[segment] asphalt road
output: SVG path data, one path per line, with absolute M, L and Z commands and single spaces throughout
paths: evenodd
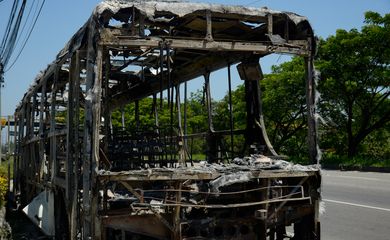
M 322 234 L 321 238 L 324 240 L 390 240 L 390 173 L 355 172 L 333 171 L 327 171 L 323 170 L 323 183 L 322 188 L 325 207 L 325 212 L 321 216 L 321 228 Z

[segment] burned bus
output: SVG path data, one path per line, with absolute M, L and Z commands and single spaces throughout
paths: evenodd
M 321 178 L 318 163 L 314 96 L 313 57 L 315 50 L 315 37 L 307 19 L 294 13 L 274 11 L 266 8 L 254 8 L 173 1 L 120 1 L 110 0 L 98 5 L 89 19 L 75 34 L 48 67 L 38 75 L 22 99 L 15 112 L 16 144 L 13 186 L 18 205 L 44 233 L 58 239 L 320 239 L 319 211 Z M 259 61 L 263 57 L 274 53 L 300 56 L 305 59 L 308 130 L 308 156 L 314 165 L 304 166 L 292 164 L 277 154 L 267 136 L 262 110 L 260 82 L 263 77 Z M 216 87 L 225 83 L 231 93 L 231 67 L 237 70 L 244 86 L 245 128 L 234 128 L 232 101 L 229 101 L 229 128 L 216 130 L 213 125 L 212 82 Z M 187 84 L 201 76 L 204 81 L 204 109 L 207 128 L 200 132 L 188 131 Z M 131 106 L 133 115 L 123 114 L 119 117 L 121 124 L 113 124 L 115 114 L 121 113 L 126 106 Z M 212 79 L 210 73 L 223 69 L 228 73 L 226 79 Z M 151 103 L 149 114 L 143 115 L 139 104 L 146 99 Z M 161 111 L 168 112 L 163 122 Z M 195 151 L 193 141 L 200 147 Z

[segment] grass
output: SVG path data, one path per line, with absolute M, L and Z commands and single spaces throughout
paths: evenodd
M 8 175 L 8 160 L 5 160 L 3 159 L 0 165 L 0 176 L 6 177 L 7 179 Z M 9 157 L 11 158 L 9 159 L 11 162 L 10 167 L 10 171 L 11 177 L 12 179 L 13 171 L 13 157 Z
M 348 156 L 341 156 L 333 154 L 324 154 L 321 163 L 325 165 L 342 165 L 346 166 L 367 167 L 390 167 L 390 159 L 382 159 L 372 158 L 368 156 L 358 156 L 351 158 L 346 157 Z
M 201 153 L 197 153 L 199 154 L 192 154 L 192 157 L 193 161 L 204 161 L 206 159 L 206 155 Z

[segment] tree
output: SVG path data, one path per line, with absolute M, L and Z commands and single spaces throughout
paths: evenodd
M 320 107 L 321 115 L 327 118 L 329 122 L 326 132 L 330 137 L 335 138 L 334 133 L 338 133 L 338 142 L 346 142 L 345 147 L 347 151 L 348 157 L 353 157 L 358 153 L 359 147 L 366 137 L 375 131 L 384 127 L 390 120 L 390 14 L 382 15 L 372 12 L 367 12 L 365 16 L 365 23 L 360 32 L 355 29 L 349 31 L 337 30 L 336 35 L 320 41 L 317 64 L 321 72 L 321 80 L 319 84 L 322 99 Z
M 290 156 L 306 156 L 307 150 L 307 126 L 305 84 L 305 71 L 303 58 L 295 57 L 291 61 L 280 64 L 282 65 L 272 67 L 272 73 L 265 76 L 261 83 L 263 98 L 263 110 L 265 118 L 265 122 L 270 140 L 276 150 L 280 154 L 286 154 Z
M 149 97 L 143 99 L 138 102 L 138 116 L 139 122 L 137 127 L 135 102 L 127 104 L 122 109 L 118 109 L 112 112 L 112 124 L 115 129 L 122 129 L 122 110 L 124 113 L 124 122 L 125 128 L 129 133 L 138 130 L 151 130 L 156 128 L 155 115 L 154 111 L 153 98 Z M 202 91 L 198 90 L 190 95 L 187 102 L 187 133 L 190 134 L 204 132 L 208 131 L 207 111 L 204 102 Z M 171 116 L 171 109 L 166 98 L 163 101 L 163 108 L 160 109 L 159 99 L 157 99 L 158 118 L 158 122 L 160 133 L 165 134 L 172 131 L 177 133 L 178 125 L 178 120 L 176 103 L 174 103 L 173 112 Z M 202 152 L 204 148 L 204 140 L 197 138 L 190 141 L 191 152 L 196 154 Z M 181 103 L 181 109 L 182 113 L 181 118 L 184 122 L 184 103 Z M 183 127 L 184 123 L 182 122 Z
M 306 155 L 307 151 L 306 145 L 307 127 L 305 88 L 305 75 L 304 62 L 302 58 L 296 57 L 290 61 L 277 66 L 272 66 L 272 73 L 265 76 L 260 82 L 262 92 L 263 110 L 266 128 L 269 138 L 275 149 L 279 154 L 285 154 L 291 156 L 297 156 L 301 157 Z M 236 90 L 232 91 L 233 114 L 235 129 L 245 129 L 246 121 L 246 114 L 244 85 L 240 85 Z M 222 100 L 217 103 L 215 112 L 214 125 L 217 129 L 229 129 L 229 119 L 228 96 L 225 96 Z
M 208 129 L 208 121 L 207 110 L 205 104 L 205 102 L 202 91 L 198 90 L 199 91 L 193 92 L 191 93 L 189 98 L 187 102 L 187 130 L 189 134 L 194 133 L 206 132 Z M 180 109 L 184 110 L 184 104 Z
M 240 84 L 235 90 L 232 90 L 232 112 L 234 125 L 234 129 L 245 129 L 246 123 L 246 116 L 245 93 L 244 84 Z M 213 119 L 214 128 L 218 130 L 223 130 L 230 129 L 230 118 L 229 101 L 229 97 L 228 92 L 224 97 L 224 98 L 214 104 L 214 108 L 215 108 L 214 112 Z
M 232 101 L 232 110 L 233 130 L 245 130 L 246 126 L 246 116 L 245 91 L 244 84 L 238 86 L 234 91 L 233 89 L 231 93 Z M 228 92 L 224 97 L 224 98 L 220 100 L 213 103 L 213 125 L 215 130 L 230 130 L 230 119 L 229 96 Z M 232 149 L 233 151 L 232 156 L 240 156 L 243 152 L 245 143 L 245 139 L 243 134 L 235 134 L 233 137 L 233 150 L 231 146 L 231 135 L 224 135 L 224 144 L 227 149 Z

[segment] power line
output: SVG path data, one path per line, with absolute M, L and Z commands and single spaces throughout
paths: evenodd
M 18 16 L 13 27 L 10 37 L 5 48 L 5 52 L 4 50 L 3 53 L 2 59 L 4 67 L 6 67 L 9 60 L 15 48 L 15 45 L 16 41 L 19 31 L 20 26 L 24 11 L 26 3 L 26 0 L 23 0 L 23 2 L 21 7 L 19 10 Z
M 44 0 L 40 3 L 34 0 L 32 4 L 27 7 L 27 0 L 23 0 L 21 6 L 19 7 L 20 0 L 15 0 L 12 6 L 9 18 L 7 25 L 0 47 L 0 62 L 2 66 L 3 73 L 9 71 L 15 64 L 19 58 L 27 43 L 30 38 L 32 33 L 35 28 L 37 21 L 41 14 L 43 7 L 46 1 Z M 19 48 L 19 50 L 11 64 L 8 68 L 8 64 L 16 48 Z M 29 8 L 27 16 L 20 31 L 20 28 L 22 24 L 23 14 L 27 8 Z M 23 35 L 25 36 L 23 40 L 19 46 L 19 41 L 21 41 Z M 33 8 L 35 9 L 34 13 L 32 16 Z M 26 35 L 24 33 L 26 29 Z
M 257 0 L 250 2 L 244 5 L 247 6 L 248 6 L 256 3 L 262 1 L 260 0 Z
M 14 2 L 11 10 L 9 19 L 7 25 L 2 41 L 1 45 L 0 60 L 2 60 L 2 58 L 3 52 L 7 43 L 7 41 L 9 34 L 11 30 L 12 25 L 17 8 L 19 1 L 17 1 L 15 0 Z
M 27 15 L 26 19 L 25 20 L 21 30 L 20 29 L 20 34 L 19 34 L 17 39 L 16 42 L 16 46 L 19 43 L 21 36 L 24 31 L 26 27 L 28 22 L 32 23 L 30 22 L 32 21 L 28 21 L 32 12 L 32 11 L 34 7 L 33 7 L 36 1 L 37 0 L 33 0 L 33 3 L 32 3 Z M 33 17 L 34 16 L 33 18 L 35 18 L 37 10 L 37 6 L 35 10 Z
M 34 21 L 32 27 L 31 27 L 26 39 L 25 40 L 19 52 L 14 60 L 11 65 L 11 66 L 6 69 L 5 72 L 9 71 L 15 64 L 18 59 L 19 58 L 27 43 L 30 37 L 32 32 L 35 27 L 37 21 L 41 13 L 43 7 L 45 3 L 45 0 L 43 0 L 43 1 L 39 9 L 37 16 L 36 16 Z

